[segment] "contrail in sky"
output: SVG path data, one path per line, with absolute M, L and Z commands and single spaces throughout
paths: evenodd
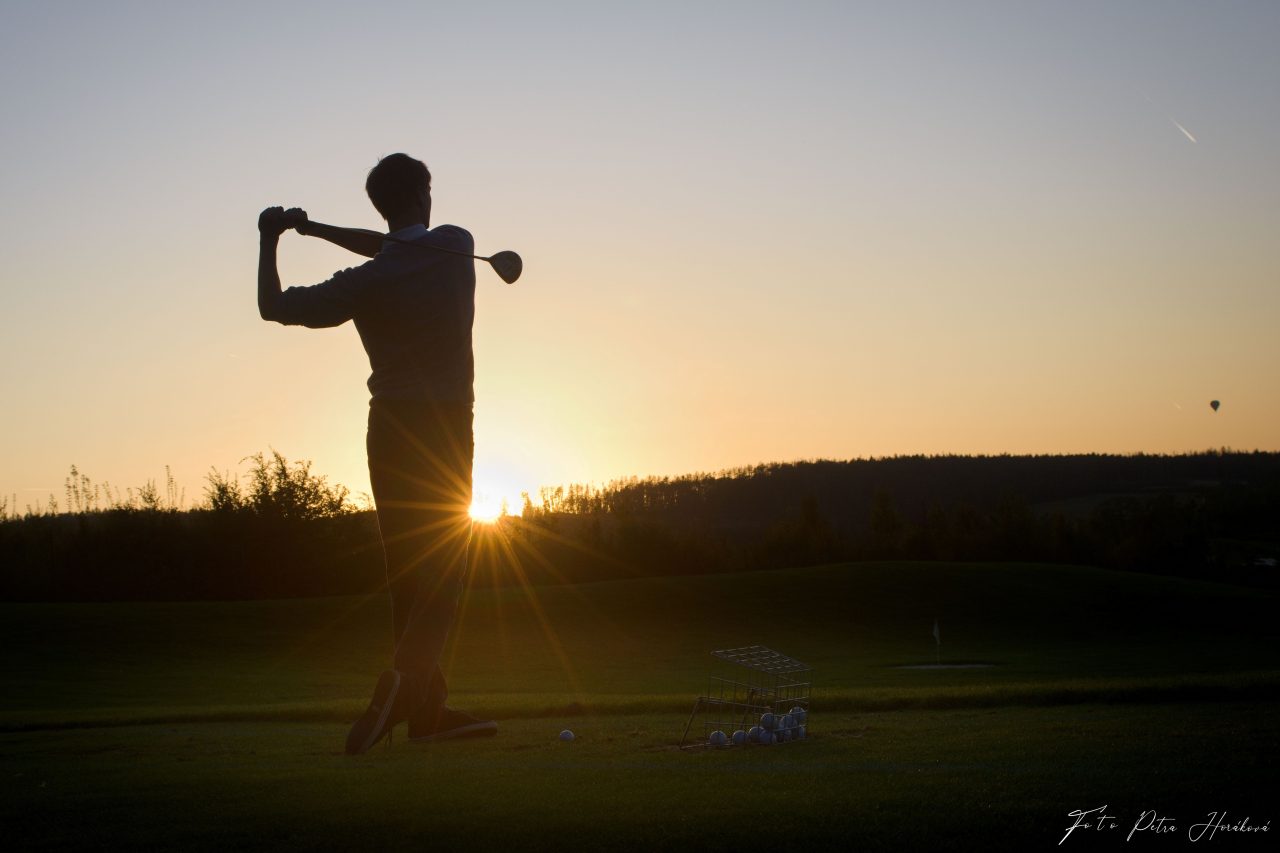
M 1198 143 L 1197 139 L 1182 125 L 1174 119 L 1170 118 L 1173 124 L 1193 143 Z
M 1188 140 L 1194 144 L 1199 144 L 1195 136 L 1176 120 L 1166 113 L 1170 121 Z M 1155 102 L 1145 91 L 1139 90 L 1139 92 L 1142 96 L 1149 104 L 1157 109 L 1161 109 Z

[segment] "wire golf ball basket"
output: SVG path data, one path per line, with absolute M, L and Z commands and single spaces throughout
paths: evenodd
M 807 738 L 811 695 L 811 669 L 803 663 L 764 646 L 755 645 L 711 652 L 716 661 L 715 668 L 709 677 L 707 693 L 696 700 L 680 742 L 680 749 L 782 744 Z

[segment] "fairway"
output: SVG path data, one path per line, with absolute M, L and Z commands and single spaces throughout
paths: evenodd
M 0 721 L 6 827 L 16 827 L 26 846 L 76 847 L 88 836 L 140 846 L 423 849 L 438 842 L 458 848 L 741 849 L 755 838 L 777 849 L 810 849 L 848 842 L 865 849 L 1024 849 L 1055 846 L 1075 810 L 1102 806 L 1131 824 L 1145 808 L 1174 815 L 1181 828 L 1219 808 L 1258 824 L 1275 817 L 1276 775 L 1268 763 L 1280 739 L 1273 594 L 1221 585 L 1062 566 L 871 563 L 772 572 L 471 591 L 451 650 L 451 703 L 498 717 L 502 730 L 495 740 L 426 746 L 397 741 L 354 760 L 341 755 L 342 738 L 390 649 L 384 598 L 188 604 L 3 605 L 3 671 L 8 694 Z M 716 648 L 759 642 L 797 657 L 814 667 L 815 691 L 810 740 L 771 748 L 683 752 L 674 748 Z M 941 625 L 943 663 L 987 663 L 985 668 L 903 669 L 935 662 L 933 619 Z M 1122 847 L 1122 833 L 1070 838 L 1065 847 Z M 1261 849 L 1257 836 L 1213 842 Z M 580 736 L 570 745 L 555 740 L 566 726 Z

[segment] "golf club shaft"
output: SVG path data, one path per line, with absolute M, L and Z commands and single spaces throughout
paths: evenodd
M 337 230 L 358 233 L 377 234 L 382 240 L 400 244 L 432 249 L 484 261 L 491 261 L 489 257 L 480 256 L 429 243 L 422 243 L 393 237 L 366 229 L 356 229 L 330 225 L 312 220 L 307 220 L 307 224 Z

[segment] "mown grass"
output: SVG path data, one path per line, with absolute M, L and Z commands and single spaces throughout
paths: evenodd
M 1071 809 L 1107 804 L 1131 820 L 1147 807 L 1196 816 L 1213 809 L 1251 810 L 1257 823 L 1276 802 L 1277 778 L 1269 763 L 1280 736 L 1274 594 L 1229 586 L 1071 567 L 882 563 L 677 579 L 655 578 L 584 585 L 476 590 L 469 594 L 449 660 L 454 703 L 499 717 L 503 732 L 494 740 L 427 747 L 400 742 L 354 761 L 339 754 L 346 723 L 358 712 L 391 650 L 385 598 L 186 604 L 0 606 L 0 663 L 7 690 L 0 725 L 5 826 L 25 846 L 238 847 L 362 848 L 723 849 L 1026 849 L 1055 846 Z M 812 739 L 770 749 L 681 752 L 674 747 L 718 648 L 759 642 L 780 649 L 815 667 Z M 934 661 L 933 618 L 942 624 L 942 660 L 992 662 L 981 670 L 909 670 L 896 666 Z M 554 737 L 568 725 L 581 737 L 567 746 Z
M 221 723 L 2 734 L 0 797 L 10 849 L 112 847 L 116 849 L 551 850 L 1028 850 L 1053 848 L 1069 824 L 1068 812 L 1104 805 L 1125 824 L 1121 833 L 1072 837 L 1065 848 L 1130 849 L 1121 838 L 1144 809 L 1157 809 L 1184 828 L 1218 808 L 1259 823 L 1275 816 L 1276 774 L 1268 762 L 1280 740 L 1280 720 L 1265 703 L 1096 706 L 826 714 L 810 740 L 779 747 L 685 753 L 670 747 L 670 715 L 602 715 L 574 721 L 578 739 L 569 745 L 555 739 L 563 720 L 506 720 L 497 739 L 426 746 L 399 743 L 353 760 L 340 754 L 342 724 Z M 1147 839 L 1146 850 L 1185 847 L 1185 839 Z M 1255 837 L 1233 849 L 1266 849 Z

